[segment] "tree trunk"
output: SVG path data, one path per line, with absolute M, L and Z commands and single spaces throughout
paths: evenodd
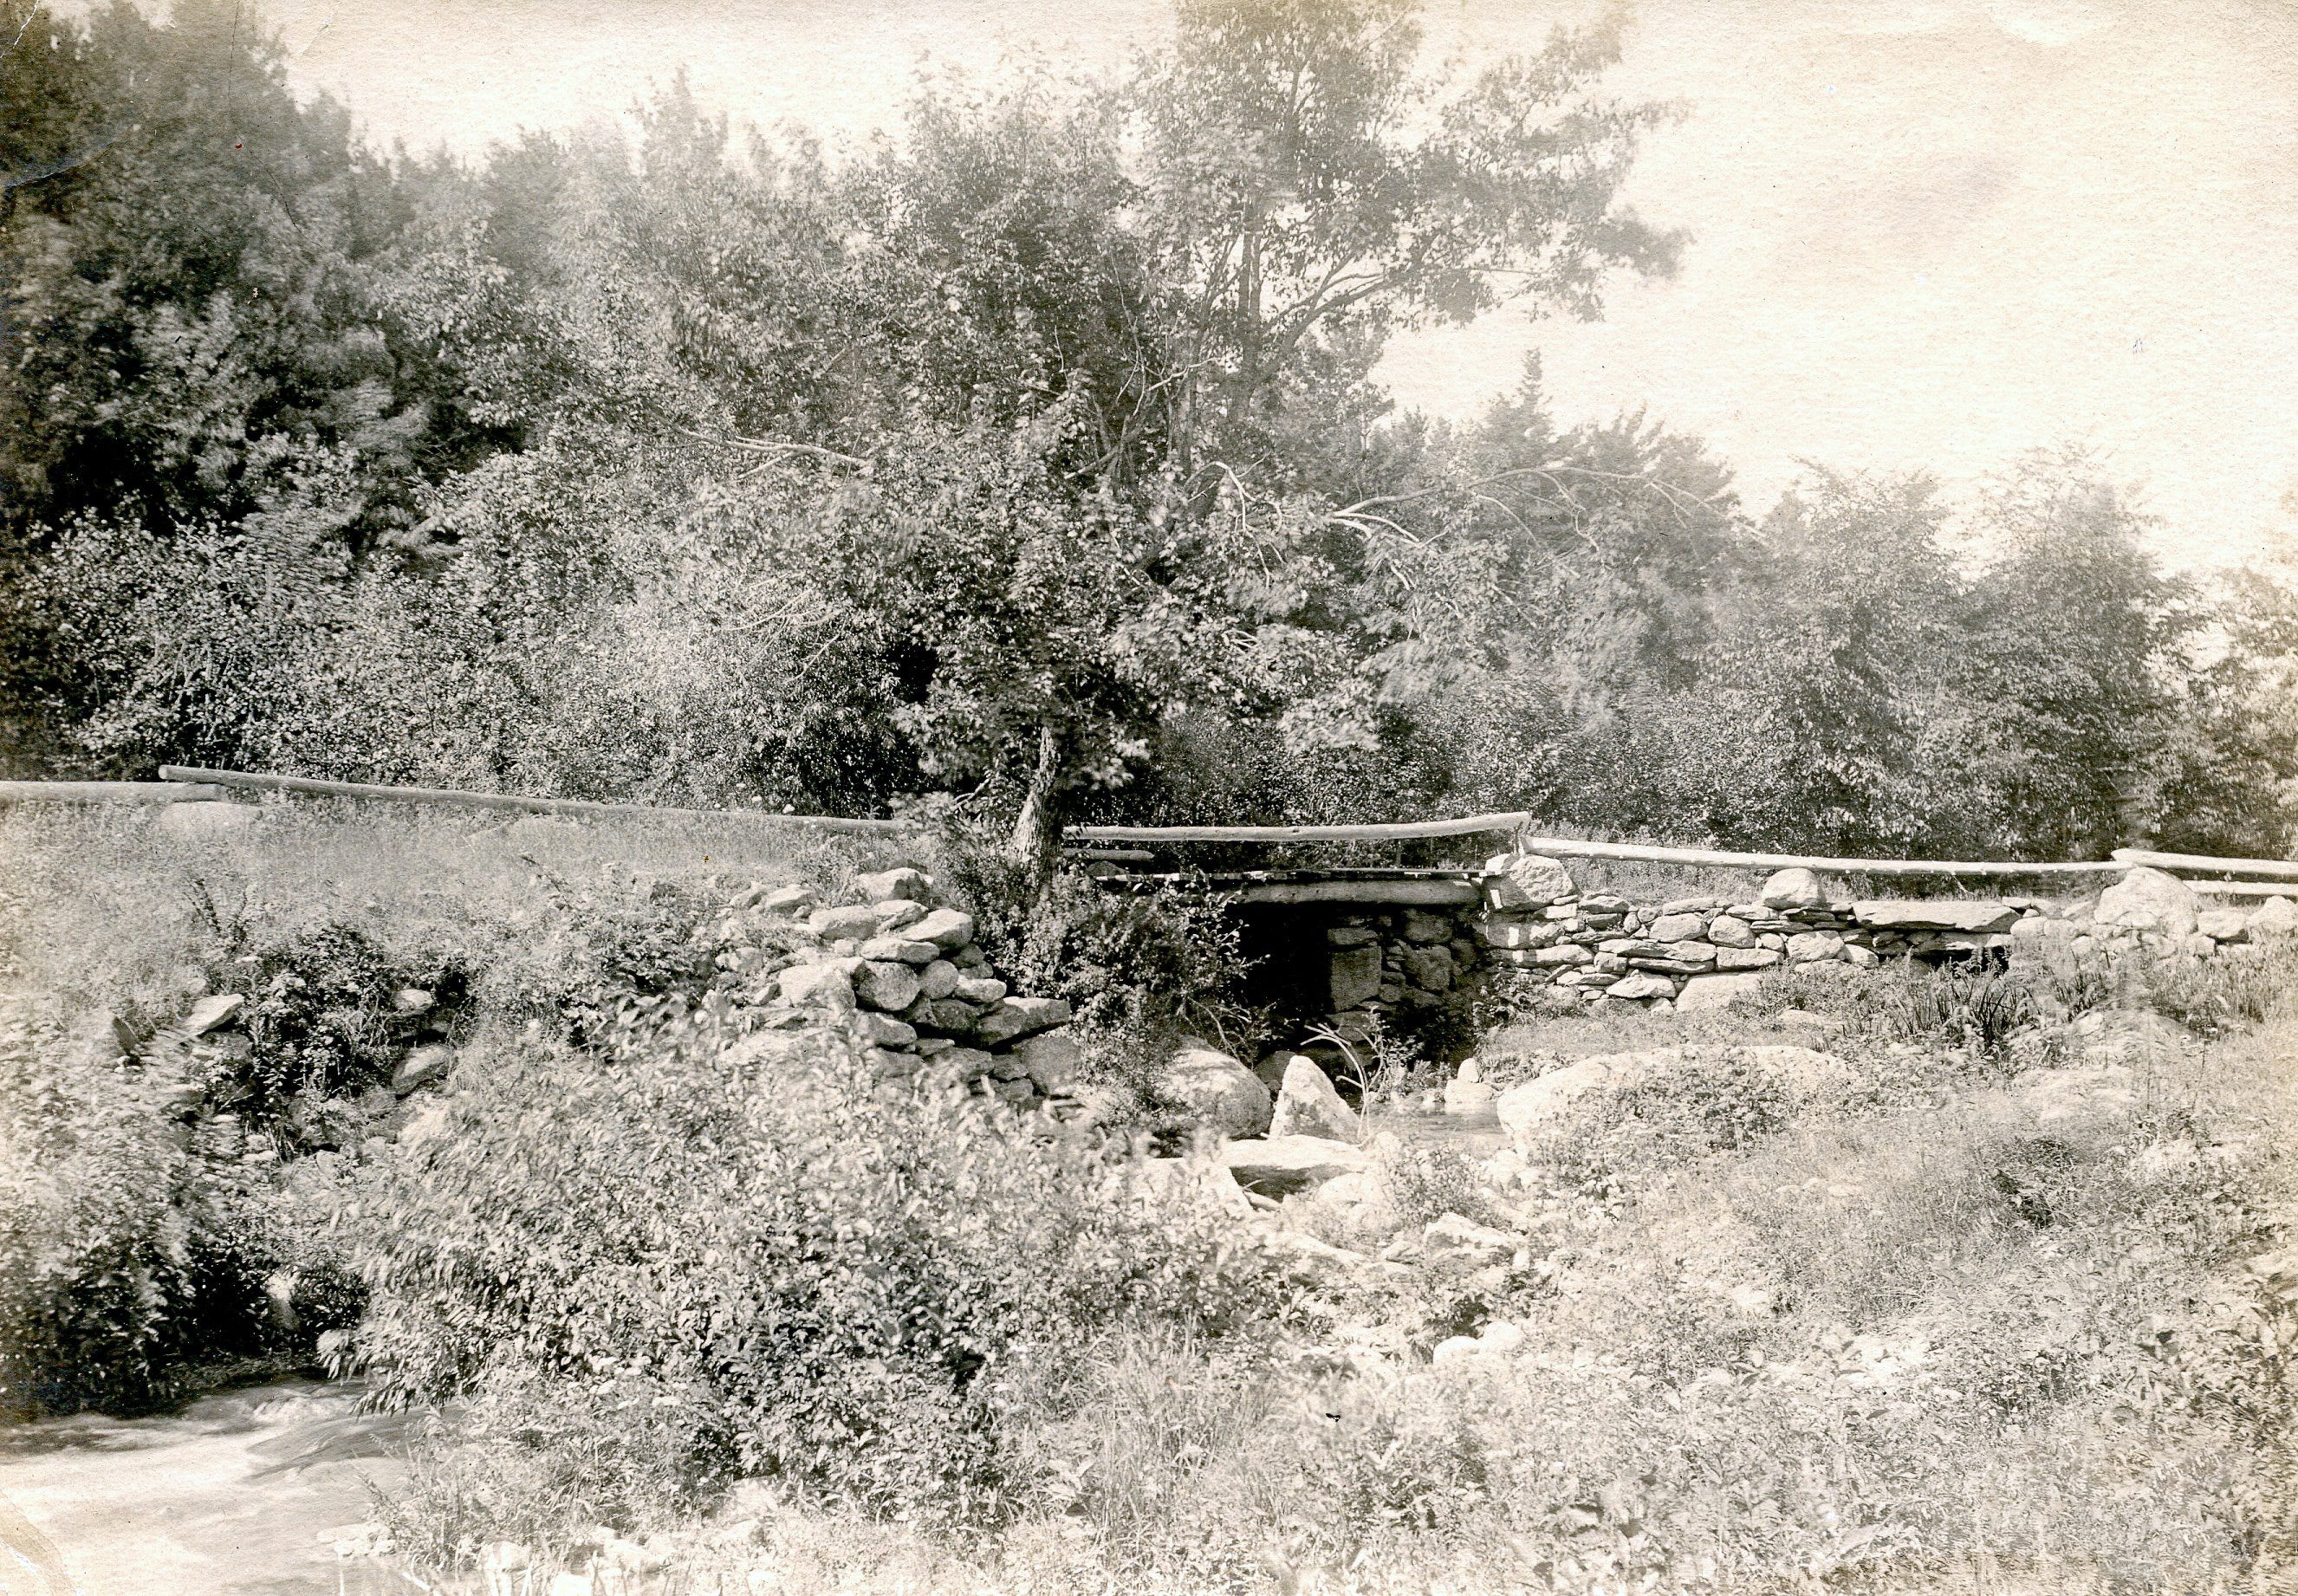
M 1060 740 L 1052 725 L 1040 726 L 1037 763 L 1008 844 L 1008 853 L 1016 861 L 1031 866 L 1041 880 L 1051 875 L 1058 858 L 1062 837 L 1055 791 L 1060 765 Z

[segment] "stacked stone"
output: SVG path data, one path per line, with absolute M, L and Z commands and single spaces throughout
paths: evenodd
M 843 1027 L 874 1079 L 911 1080 L 930 1068 L 950 1071 L 978 1092 L 1020 1108 L 1051 1107 L 1058 1115 L 1076 1102 L 1070 1094 L 1081 1053 L 1066 1026 L 1072 1014 L 1066 1000 L 1012 995 L 976 941 L 972 916 L 937 904 L 933 883 L 922 872 L 905 867 L 857 878 L 857 901 L 820 906 L 811 889 L 796 886 L 753 893 L 736 905 L 769 918 L 777 941 L 795 950 L 777 957 L 755 946 L 728 950 L 719 960 L 785 1024 L 796 1026 L 829 1021 Z
M 2096 897 L 2062 907 L 2035 899 L 2013 900 L 2019 915 L 2007 925 L 2004 939 L 2062 947 L 2076 956 L 2102 954 L 2242 959 L 2261 957 L 2269 942 L 2298 936 L 2298 903 L 2280 895 L 2268 897 L 2253 908 L 2207 907 L 2186 883 L 2162 871 L 2141 867 Z
M 1586 1001 L 1611 1000 L 1650 1007 L 1728 1001 L 1773 966 L 1831 963 L 1872 968 L 1887 956 L 1938 960 L 1980 955 L 2029 939 L 2063 944 L 2079 955 L 2096 948 L 2166 956 L 2249 956 L 2273 935 L 2298 935 L 2298 907 L 2275 897 L 2255 910 L 2203 910 L 2187 884 L 2160 871 L 2136 869 L 2096 899 L 2062 909 L 2038 899 L 1834 900 L 1811 870 L 1788 869 L 1771 876 L 1753 902 L 1731 905 L 1715 897 L 1686 897 L 1654 906 L 1633 905 L 1613 895 L 1580 895 L 1559 861 L 1511 853 L 1488 861 L 1483 881 L 1487 909 L 1478 929 L 1492 964 L 1540 974 Z
M 1479 931 L 1495 965 L 1547 974 L 1553 983 L 1590 1003 L 1610 1000 L 1646 1006 L 1671 1005 L 1692 985 L 1719 975 L 1752 976 L 1773 965 L 1834 961 L 1872 965 L 1877 956 L 1858 940 L 1853 904 L 1827 899 L 1811 872 L 1789 870 L 1773 877 L 1755 901 L 1735 905 L 1714 895 L 1684 897 L 1654 906 L 1633 904 L 1616 894 L 1581 895 L 1561 862 L 1537 856 L 1508 853 L 1488 861 L 1483 881 L 1487 906 Z
M 1329 973 L 1328 1008 L 1323 1024 L 1348 1041 L 1364 1040 L 1393 1011 L 1418 1011 L 1440 1005 L 1471 976 L 1480 962 L 1477 940 L 1463 918 L 1439 909 L 1414 907 L 1386 914 L 1354 914 L 1326 930 Z

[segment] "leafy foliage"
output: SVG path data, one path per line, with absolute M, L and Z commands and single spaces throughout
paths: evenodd
M 1220 1332 L 1259 1300 L 1254 1267 L 1228 1251 L 1211 1209 L 1152 1213 L 1126 1195 L 1137 1173 L 1079 1145 L 1039 1146 L 1018 1121 L 963 1094 L 857 1093 L 844 1047 L 827 1039 L 745 1035 L 727 1011 L 655 1005 L 637 1009 L 598 1054 L 530 1047 L 505 1050 L 463 1074 L 440 1127 L 368 1172 L 345 1214 L 372 1303 L 349 1357 L 391 1402 L 432 1402 L 464 1395 L 530 1417 L 511 1431 L 533 1466 L 574 1435 L 614 1432 L 651 1461 L 640 1468 L 593 1449 L 595 1506 L 613 1521 L 636 1521 L 668 1504 L 641 1488 L 646 1479 L 674 1481 L 680 1500 L 709 1495 L 740 1476 L 767 1475 L 883 1511 L 999 1510 L 1019 1468 L 1002 1416 L 1023 1391 L 1055 1391 L 1101 1336 L 1140 1315 Z

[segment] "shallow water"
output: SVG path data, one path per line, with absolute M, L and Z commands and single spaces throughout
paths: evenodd
M 293 1380 L 211 1394 L 174 1413 L 129 1420 L 87 1415 L 0 1429 L 0 1594 L 25 1596 L 398 1596 L 415 1588 L 367 1562 L 338 1561 L 330 1533 L 357 1525 L 367 1514 L 371 1484 L 389 1489 L 403 1476 L 392 1453 L 400 1426 L 392 1417 L 360 1415 L 356 1385 Z

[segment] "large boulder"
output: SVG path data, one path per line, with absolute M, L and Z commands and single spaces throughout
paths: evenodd
M 1298 1136 L 1353 1141 L 1361 1134 L 1361 1120 L 1343 1102 L 1323 1069 L 1312 1060 L 1297 1053 L 1286 1060 L 1270 1126 L 1270 1135 L 1276 1138 Z
M 2120 881 L 2101 893 L 2093 918 L 2094 924 L 2162 933 L 2177 939 L 2195 934 L 2199 909 L 2195 893 L 2185 882 L 2165 872 L 2144 866 L 2132 869 Z
M 1372 1154 L 1350 1142 L 1299 1135 L 1228 1142 L 1220 1148 L 1219 1160 L 1245 1188 L 1280 1197 L 1338 1177 L 1373 1167 Z
M 1542 856 L 1512 852 L 1493 856 L 1486 862 L 1484 883 L 1489 906 L 1500 911 L 1540 908 L 1575 897 L 1576 888 L 1562 862 Z
M 2020 918 L 2017 908 L 1998 900 L 1950 900 L 1884 899 L 1856 901 L 1853 910 L 1855 921 L 1869 930 L 1930 930 L 1976 933 L 2009 931 Z
M 1789 1046 L 1764 1046 L 1728 1049 L 1681 1046 L 1588 1057 L 1502 1093 L 1495 1106 L 1502 1125 L 1520 1150 L 1531 1150 L 1575 1103 L 1594 1091 L 1638 1087 L 1702 1060 L 1729 1054 L 1772 1074 L 1791 1091 L 1809 1090 L 1843 1075 L 1841 1061 L 1813 1049 Z
M 1257 1137 L 1271 1121 L 1271 1096 L 1269 1087 L 1239 1061 L 1198 1038 L 1187 1038 L 1154 1084 L 1159 1095 L 1186 1108 L 1199 1121 L 1222 1135 L 1234 1137 Z
M 1820 879 L 1812 870 L 1801 867 L 1790 867 L 1775 872 L 1765 881 L 1758 895 L 1758 902 L 1763 906 L 1775 911 L 1814 907 L 1827 901 Z

